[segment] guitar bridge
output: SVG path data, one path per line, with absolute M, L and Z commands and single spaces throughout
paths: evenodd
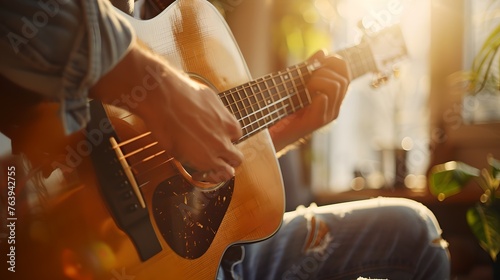
M 91 157 L 94 169 L 99 182 L 100 191 L 117 226 L 127 234 L 135 246 L 141 260 L 145 261 L 160 252 L 162 248 L 154 230 L 150 219 L 148 210 L 138 188 L 134 189 L 135 180 L 130 181 L 127 175 L 127 168 L 117 159 L 116 149 L 113 148 L 112 142 L 104 141 L 104 140 L 92 149 Z M 117 135 L 113 129 L 106 130 L 102 129 L 104 122 L 105 126 L 112 127 L 104 109 L 101 103 L 93 100 L 89 103 L 92 115 L 91 120 L 87 127 L 89 134 L 94 130 L 99 130 L 103 135 L 103 139 L 117 139 Z

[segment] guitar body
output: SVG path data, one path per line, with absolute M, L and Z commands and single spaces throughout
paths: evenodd
M 93 144 L 109 141 L 99 130 L 90 130 L 72 138 L 67 146 L 61 146 L 62 155 L 59 161 L 52 162 L 52 167 L 60 167 L 61 171 L 52 174 L 50 182 L 45 182 L 49 189 L 45 200 L 34 208 L 21 202 L 22 196 L 18 189 L 16 221 L 15 267 L 16 273 L 7 272 L 8 279 L 29 279 L 35 276 L 39 279 L 214 279 L 221 257 L 229 246 L 237 243 L 258 241 L 273 235 L 279 228 L 284 210 L 284 196 L 281 175 L 269 133 L 264 130 L 239 143 L 238 148 L 244 153 L 244 162 L 236 171 L 236 178 L 224 184 L 213 186 L 193 181 L 187 172 L 174 160 L 168 160 L 155 146 L 127 158 L 145 202 L 145 208 L 141 207 L 132 191 L 118 192 L 120 198 L 122 194 L 130 207 L 124 210 L 119 202 L 110 202 L 108 194 L 121 186 L 102 181 L 102 175 L 121 176 L 122 170 L 116 168 L 116 155 L 99 151 Z M 167 58 L 171 63 L 189 73 L 194 78 L 222 91 L 249 81 L 250 76 L 242 57 L 227 26 L 214 7 L 202 0 L 179 0 L 153 19 L 144 21 L 129 18 L 139 37 L 157 53 Z M 118 144 L 146 132 L 142 121 L 124 110 L 105 105 L 104 109 L 113 126 Z M 127 154 L 150 144 L 155 141 L 148 135 L 123 146 L 123 153 Z M 124 220 L 123 225 L 116 221 L 122 210 L 126 213 L 137 211 L 147 215 Z M 146 234 L 134 235 L 143 222 L 150 225 L 152 231 L 145 230 Z M 56 109 L 51 108 L 49 122 L 56 121 Z M 22 169 L 21 165 L 15 165 L 19 175 Z M 77 172 L 67 171 L 75 167 Z M 45 119 L 41 115 L 37 121 Z M 145 158 L 150 159 L 143 164 Z

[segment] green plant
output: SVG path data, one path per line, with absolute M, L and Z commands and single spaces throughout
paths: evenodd
M 500 90 L 499 75 L 498 67 L 499 67 L 498 59 L 499 59 L 497 55 L 500 47 L 500 24 L 489 34 L 478 53 L 476 54 L 470 71 L 465 74 L 469 83 L 468 90 L 470 94 L 475 94 L 480 92 L 484 89 L 493 89 L 493 92 Z
M 483 249 L 487 251 L 493 260 L 496 261 L 497 256 L 500 251 L 500 193 L 499 189 L 500 181 L 500 161 L 489 155 L 487 159 L 489 167 L 481 170 L 461 162 L 452 161 L 434 166 L 430 171 L 429 182 L 429 186 L 431 193 L 441 201 L 450 196 L 459 193 L 467 184 L 473 178 L 481 188 L 483 192 L 476 205 L 468 209 L 466 216 L 467 223 Z
M 475 40 L 476 36 L 482 37 L 481 34 L 486 30 L 486 34 L 480 48 L 474 55 L 471 66 L 466 70 L 455 73 L 451 76 L 452 84 L 464 88 L 466 95 L 475 95 L 484 91 L 488 93 L 500 93 L 500 54 L 498 53 L 500 48 L 500 24 L 498 24 L 498 16 L 494 13 L 498 10 L 499 0 L 490 0 L 489 3 L 482 3 L 470 1 L 470 5 L 477 5 L 479 10 L 474 13 L 468 27 L 473 45 Z

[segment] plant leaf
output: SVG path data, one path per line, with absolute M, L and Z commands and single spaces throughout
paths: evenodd
M 471 178 L 477 177 L 481 174 L 479 170 L 462 162 L 452 161 L 434 166 L 431 170 L 429 178 L 429 187 L 432 194 L 438 197 L 439 200 L 442 200 L 461 191 L 465 185 Z
M 500 179 L 500 160 L 493 158 L 493 156 L 492 155 L 488 155 L 487 159 L 488 163 L 491 167 L 491 173 L 493 178 L 495 178 Z
M 477 204 L 476 206 L 469 209 L 466 215 L 467 221 L 472 231 L 478 240 L 482 248 L 490 254 L 491 257 L 495 262 L 497 254 L 500 252 L 500 214 L 498 210 L 492 207 L 486 206 L 483 204 Z
M 480 91 L 486 86 L 492 73 L 490 73 L 491 69 L 500 46 L 500 25 L 498 25 L 489 35 L 484 42 L 481 48 L 475 57 L 472 66 L 472 72 L 475 73 L 470 79 L 472 94 L 478 93 Z

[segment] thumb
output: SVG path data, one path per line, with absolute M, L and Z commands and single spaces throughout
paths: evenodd
M 327 51 L 322 49 L 317 51 L 311 56 L 310 56 L 308 60 L 311 61 L 316 60 L 320 60 L 327 56 Z

